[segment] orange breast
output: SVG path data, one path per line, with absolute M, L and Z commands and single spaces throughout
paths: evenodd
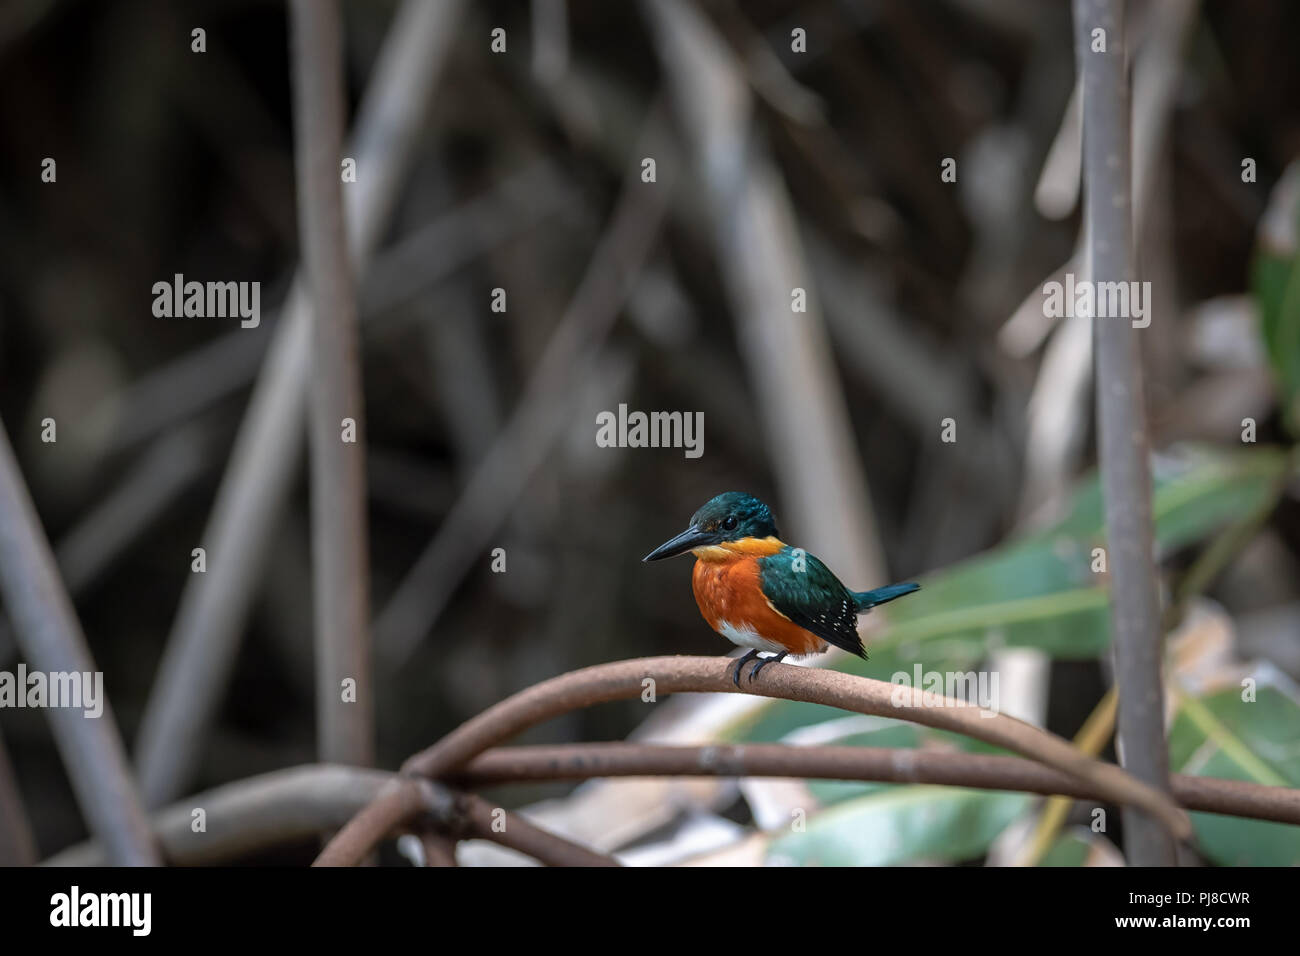
M 802 655 L 823 652 L 827 647 L 827 643 L 809 631 L 795 624 L 772 607 L 763 594 L 760 585 L 758 558 L 755 554 L 731 554 L 723 559 L 700 558 L 695 563 L 692 580 L 694 594 L 703 617 L 714 630 L 741 646 L 758 646 L 762 650 L 775 650 L 781 648 L 791 654 Z M 737 638 L 736 632 L 752 631 L 761 640 L 776 646 L 771 648 Z

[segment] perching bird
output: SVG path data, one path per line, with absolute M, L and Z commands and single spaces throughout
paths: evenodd
M 731 491 L 712 498 L 692 517 L 690 527 L 648 554 L 642 561 L 657 560 L 691 552 L 697 557 L 692 579 L 694 594 L 703 617 L 716 632 L 749 651 L 738 660 L 733 679 L 738 687 L 743 665 L 765 651 L 775 656 L 759 659 L 750 673 L 751 682 L 765 665 L 791 655 L 800 656 L 825 652 L 829 643 L 863 657 L 867 656 L 856 628 L 857 614 L 920 589 L 917 583 L 896 584 L 862 592 L 849 591 L 817 557 L 781 542 L 769 507 L 751 495 Z

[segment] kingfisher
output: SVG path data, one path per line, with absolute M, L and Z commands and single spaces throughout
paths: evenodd
M 642 561 L 654 561 L 691 552 L 696 558 L 691 583 L 700 612 L 711 628 L 737 645 L 750 649 L 738 660 L 732 679 L 738 688 L 744 664 L 757 658 L 749 676 L 751 683 L 765 665 L 793 656 L 823 653 L 832 644 L 866 659 L 867 655 L 856 628 L 857 614 L 920 589 L 918 583 L 901 583 L 861 592 L 851 591 L 816 557 L 781 541 L 769 506 L 748 493 L 728 492 L 713 497 L 693 515 L 689 527 L 645 556 Z M 773 656 L 759 658 L 760 651 Z

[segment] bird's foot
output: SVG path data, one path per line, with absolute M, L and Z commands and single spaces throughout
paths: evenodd
M 781 661 L 787 656 L 787 652 L 781 652 L 771 657 L 759 659 L 751 671 L 749 678 L 749 682 L 753 682 L 762 668 L 768 664 Z
M 740 673 L 746 663 L 756 658 L 758 654 L 757 649 L 751 649 L 737 660 L 734 672 L 732 676 L 733 682 L 738 689 L 740 686 Z

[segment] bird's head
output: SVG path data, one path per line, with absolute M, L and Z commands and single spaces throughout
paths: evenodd
M 714 547 L 751 538 L 761 539 L 776 538 L 778 534 L 771 511 L 766 504 L 751 495 L 738 492 L 726 492 L 711 499 L 694 514 L 688 528 L 647 555 L 642 561 L 658 560 L 682 554 L 700 548 Z

